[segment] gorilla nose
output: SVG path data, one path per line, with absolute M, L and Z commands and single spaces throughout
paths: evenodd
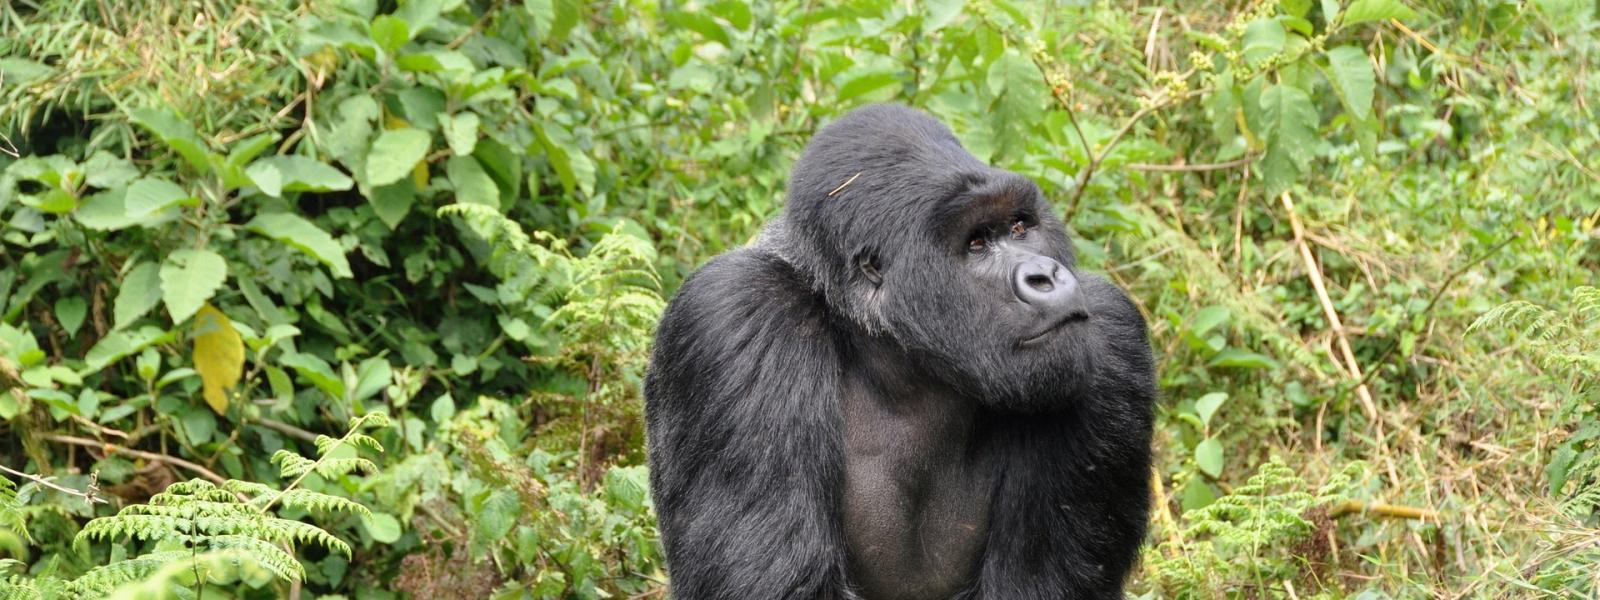
M 1083 302 L 1079 296 L 1077 280 L 1068 268 L 1051 258 L 1042 256 L 1033 256 L 1019 263 L 1015 268 L 1012 281 L 1014 293 L 1019 300 L 1035 307 L 1050 311 L 1083 312 Z

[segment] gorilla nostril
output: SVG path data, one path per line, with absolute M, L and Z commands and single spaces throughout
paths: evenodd
M 1040 292 L 1051 292 L 1055 287 L 1051 277 L 1039 274 L 1034 275 L 1030 275 L 1025 278 L 1025 283 L 1030 287 Z

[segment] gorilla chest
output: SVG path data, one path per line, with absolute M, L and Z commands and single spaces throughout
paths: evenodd
M 983 453 L 973 425 L 973 410 L 960 408 L 958 403 L 922 397 L 901 404 L 847 388 L 844 399 L 846 466 L 841 515 L 849 553 L 851 580 L 867 600 L 932 600 L 945 598 L 961 590 L 978 572 L 988 532 L 994 465 Z

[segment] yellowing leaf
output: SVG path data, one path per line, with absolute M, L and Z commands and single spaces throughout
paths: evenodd
M 414 184 L 417 189 L 425 188 L 429 182 L 429 171 L 427 162 L 423 161 L 417 163 L 413 169 L 412 175 Z
M 241 336 L 232 326 L 226 315 L 207 302 L 195 315 L 193 330 L 193 366 L 202 379 L 204 397 L 208 405 L 219 414 L 225 412 L 228 402 L 228 392 L 234 388 L 241 378 L 244 361 L 244 347 Z

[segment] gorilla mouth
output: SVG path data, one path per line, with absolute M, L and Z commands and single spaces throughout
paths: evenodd
M 1074 311 L 1056 322 L 1050 325 L 1039 333 L 1020 342 L 1019 347 L 1026 347 L 1040 343 L 1048 337 L 1060 330 L 1064 329 L 1068 325 L 1075 322 L 1087 321 L 1089 318 L 1088 312 Z

